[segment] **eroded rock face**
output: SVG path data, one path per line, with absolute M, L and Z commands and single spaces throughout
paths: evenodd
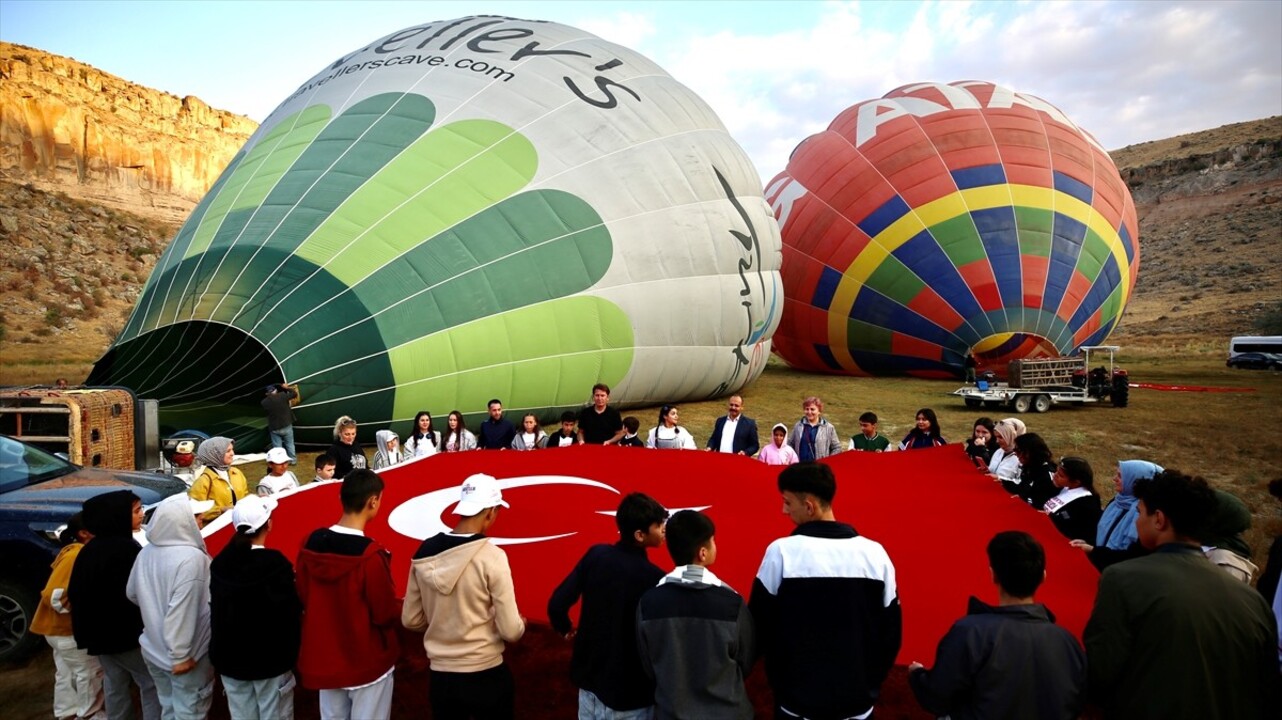
M 223 169 L 258 126 L 252 119 L 212 108 L 193 96 L 181 97 L 137 85 L 74 60 L 12 43 L 0 43 L 0 173 L 12 181 L 25 182 L 165 220 L 180 220 L 209 189 Z

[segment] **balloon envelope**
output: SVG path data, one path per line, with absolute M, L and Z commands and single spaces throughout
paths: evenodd
M 825 131 L 804 140 L 766 190 L 783 230 L 785 310 L 774 348 L 790 365 L 808 370 L 851 374 L 908 373 L 925 377 L 960 374 L 965 354 L 973 351 L 981 364 L 1003 367 L 1006 360 L 1064 354 L 1104 340 L 1118 323 L 1139 270 L 1138 228 L 1133 201 L 1113 162 L 1098 143 L 1048 102 L 988 83 L 913 84 L 843 110 Z
M 405 430 L 418 410 L 480 417 L 491 398 L 502 398 L 510 414 L 534 412 L 546 421 L 588 400 L 593 383 L 609 383 L 616 403 L 649 403 L 714 396 L 740 389 L 762 371 L 782 308 L 779 231 L 752 164 L 707 105 L 647 58 L 565 25 L 486 16 L 426 23 L 391 34 L 343 56 L 305 83 L 272 113 L 201 201 L 158 262 L 126 326 L 92 373 L 91 382 L 126 385 L 161 401 L 162 426 L 201 429 L 259 443 L 265 436 L 261 400 L 265 384 L 286 380 L 302 387 L 295 427 L 302 441 L 328 442 L 335 417 L 353 415 L 365 437 L 389 425 Z

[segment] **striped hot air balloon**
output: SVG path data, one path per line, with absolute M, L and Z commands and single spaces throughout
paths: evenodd
M 218 431 L 254 448 L 266 438 L 259 401 L 266 383 L 299 383 L 304 401 L 295 409 L 299 441 L 328 442 L 335 417 L 345 413 L 359 420 L 363 437 L 390 425 L 407 429 L 418 409 L 480 416 L 493 396 L 514 413 L 535 412 L 547 420 L 588 400 L 593 383 L 613 385 L 615 403 L 649 403 L 716 396 L 742 388 L 762 371 L 782 308 L 779 233 L 753 165 L 706 103 L 647 58 L 578 29 L 552 23 L 481 16 L 426 23 L 393 33 L 343 56 L 300 87 L 271 114 L 192 213 L 161 257 L 123 331 L 93 371 L 90 382 L 126 385 L 161 401 L 162 426 Z
M 815 371 L 854 374 L 906 373 L 928 377 L 960 375 L 965 354 L 973 351 L 981 365 L 1004 366 L 1007 360 L 1072 353 L 1077 347 L 1101 343 L 1117 325 L 1137 277 L 1139 253 L 1137 221 L 1133 201 L 1113 162 L 1096 140 L 1046 101 L 986 82 L 908 85 L 844 110 L 825 131 L 805 139 L 766 190 L 783 232 L 785 308 L 774 349 L 792 366 Z

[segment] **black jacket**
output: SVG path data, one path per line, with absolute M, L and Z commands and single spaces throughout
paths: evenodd
M 790 536 L 775 541 L 768 547 L 754 583 L 749 601 L 775 702 L 792 713 L 809 718 L 845 718 L 864 713 L 872 706 L 899 650 L 902 638 L 902 619 L 891 560 L 881 545 L 860 536 L 852 526 L 840 522 L 816 521 L 798 526 Z
M 919 703 L 927 712 L 956 719 L 1071 720 L 1078 717 L 1085 704 L 1086 656 L 1076 639 L 1066 630 L 1055 625 L 1053 616 L 1042 604 L 992 607 L 971 597 L 967 616 L 957 621 L 939 643 L 934 668 L 910 671 L 909 682 Z
M 1097 528 L 1102 512 L 1098 495 L 1093 494 L 1080 497 L 1066 504 L 1057 511 L 1049 515 L 1052 522 L 1062 535 L 1070 540 L 1075 539 L 1083 540 L 1093 545 L 1096 540 Z
M 732 442 L 732 449 L 734 453 L 742 452 L 749 457 L 755 456 L 760 450 L 758 427 L 753 419 L 740 415 Z M 707 443 L 706 448 L 716 451 L 720 449 L 724 427 L 728 417 L 723 415 L 714 422 L 714 429 Z
M 683 718 L 702 720 L 751 720 L 754 716 L 753 706 L 745 691 L 744 678 L 752 668 L 756 654 L 754 625 L 743 598 L 703 568 L 690 565 L 678 568 L 642 597 L 637 610 L 638 645 L 645 672 L 656 679 L 656 720 Z
M 576 686 L 594 693 L 604 704 L 616 711 L 633 710 L 654 705 L 654 684 L 643 672 L 636 643 L 636 609 L 641 596 L 663 578 L 664 572 L 649 561 L 645 549 L 622 541 L 611 545 L 601 544 L 592 546 L 550 597 L 547 608 L 551 625 L 561 635 L 567 634 L 572 628 L 568 612 L 582 596 L 578 631 L 575 636 L 571 667 L 571 677 Z
M 1059 491 L 1055 485 L 1053 478 L 1056 471 L 1056 464 L 1051 462 L 1025 464 L 1021 467 L 1020 482 L 1017 484 L 1003 480 L 1002 485 L 1009 492 L 1018 496 L 1035 509 L 1041 510 L 1046 501 L 1055 496 Z
M 350 446 L 339 441 L 334 441 L 326 452 L 335 459 L 335 468 L 334 479 L 342 479 L 354 469 L 363 469 L 369 467 L 366 457 L 358 442 L 353 442 Z
M 210 602 L 211 608 L 211 630 L 210 659 L 218 673 L 240 680 L 261 680 L 276 677 L 292 670 L 297 661 L 300 642 L 302 606 L 296 588 L 293 566 L 283 554 L 273 549 L 253 549 L 233 542 L 223 549 L 211 564 Z
M 97 496 L 84 502 L 83 517 L 86 528 L 95 535 L 81 551 L 73 568 L 68 587 L 68 597 L 74 610 L 72 614 L 73 633 L 79 647 L 92 655 L 116 654 L 138 648 L 143 625 L 139 607 L 128 600 L 125 590 L 134 562 L 142 547 L 131 537 L 133 504 L 138 498 L 130 491 L 122 490 Z

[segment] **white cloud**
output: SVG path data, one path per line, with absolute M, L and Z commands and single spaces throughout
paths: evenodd
M 572 24 L 608 41 L 630 48 L 642 47 L 656 32 L 655 20 L 648 14 L 624 11 L 607 18 L 588 18 Z
M 1077 2 L 994 3 L 929 2 L 919 5 L 900 29 L 873 22 L 868 5 L 826 4 L 809 28 L 747 34 L 728 31 L 691 35 L 659 47 L 656 39 L 631 46 L 649 55 L 710 103 L 753 159 L 765 181 L 782 169 L 793 146 L 823 128 L 844 108 L 914 81 L 987 80 L 1041 97 L 1056 106 L 1110 148 L 1282 113 L 1282 47 L 1276 29 L 1282 26 L 1282 2 L 1081 3 Z

